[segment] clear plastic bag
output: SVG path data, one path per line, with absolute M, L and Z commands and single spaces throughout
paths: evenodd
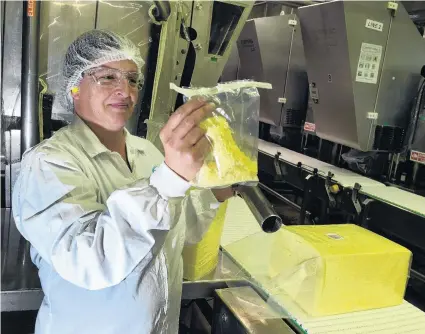
M 369 175 L 375 163 L 379 158 L 379 154 L 376 152 L 364 152 L 352 149 L 351 150 L 341 155 L 343 160 L 345 161 L 352 170 L 362 173 L 366 175 Z
M 271 84 L 251 81 L 232 81 L 234 82 L 223 83 L 211 88 L 180 88 L 171 83 L 170 88 L 183 95 L 185 101 L 201 96 L 214 103 L 216 107 L 212 116 L 204 120 L 199 126 L 206 131 L 206 135 L 212 146 L 211 152 L 192 184 L 197 187 L 206 188 L 213 188 L 224 187 L 236 184 L 244 184 L 258 181 L 258 141 L 260 96 L 257 88 L 271 89 Z

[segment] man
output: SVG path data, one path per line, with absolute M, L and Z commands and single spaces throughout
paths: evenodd
M 159 134 L 165 150 L 165 158 L 149 141 L 130 135 L 123 127 L 132 114 L 140 86 L 143 61 L 136 46 L 126 39 L 110 32 L 94 30 L 84 34 L 71 44 L 64 59 L 62 104 L 76 113 L 74 123 L 57 132 L 54 136 L 26 152 L 23 158 L 20 175 L 15 185 L 13 196 L 13 212 L 17 228 L 31 244 L 32 259 L 37 267 L 45 296 L 37 318 L 36 334 L 71 334 L 99 333 L 104 334 L 177 333 L 181 294 L 182 274 L 181 252 L 184 242 L 199 241 L 214 217 L 220 202 L 230 197 L 233 193 L 228 189 L 213 192 L 209 190 L 193 190 L 188 193 L 191 181 L 199 170 L 209 149 L 209 144 L 198 124 L 214 107 L 200 100 L 190 102 L 177 109 Z

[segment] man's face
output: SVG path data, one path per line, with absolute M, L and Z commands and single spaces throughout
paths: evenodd
M 138 77 L 137 73 L 138 71 L 136 64 L 132 61 L 128 60 L 111 62 L 85 72 L 77 93 L 72 93 L 76 113 L 84 120 L 94 124 L 109 131 L 119 131 L 124 127 L 128 119 L 130 118 L 137 100 L 139 86 L 137 81 Z

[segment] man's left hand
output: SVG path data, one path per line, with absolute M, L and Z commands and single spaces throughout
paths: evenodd
M 232 187 L 228 187 L 226 188 L 216 189 L 212 189 L 212 191 L 214 195 L 219 202 L 223 202 L 230 198 L 234 196 L 235 193 Z

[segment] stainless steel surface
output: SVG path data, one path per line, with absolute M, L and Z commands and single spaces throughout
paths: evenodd
M 27 290 L 5 291 L 1 291 L 1 311 L 4 312 L 19 311 L 23 311 L 38 310 L 42 302 L 44 295 L 41 289 L 25 289 Z
M 268 304 L 257 294 L 255 290 L 248 286 L 243 287 L 231 288 L 217 290 L 216 292 L 220 302 L 224 303 L 229 312 L 223 309 L 218 310 L 220 315 L 219 319 L 213 328 L 216 330 L 212 333 L 244 333 L 267 334 L 271 333 L 294 334 L 295 332 L 286 324 L 281 315 Z M 237 324 L 228 324 L 225 322 L 232 322 L 231 317 L 235 317 L 239 323 L 243 327 L 243 331 Z
M 308 83 L 305 67 L 304 53 L 299 24 L 294 26 L 288 23 L 292 20 L 298 21 L 295 14 L 259 18 L 248 21 L 242 31 L 237 43 L 240 59 L 240 67 L 239 76 L 243 79 L 250 79 L 272 83 L 274 89 L 260 92 L 261 96 L 260 121 L 279 126 L 291 126 L 302 125 L 295 119 L 304 119 L 306 110 Z
M 2 223 L 1 235 L 1 311 L 35 310 L 39 308 L 43 296 L 36 268 L 26 256 L 28 256 L 27 242 L 22 237 L 17 229 L 12 217 L 11 209 L 1 209 L 1 225 Z
M 21 130 L 10 130 L 8 131 L 4 131 L 5 145 L 5 156 L 6 160 L 5 171 L 5 204 L 6 208 L 11 208 L 12 190 L 18 176 L 20 168 L 21 146 Z
M 239 55 L 237 46 L 236 44 L 232 46 L 232 47 L 230 55 L 224 68 L 221 76 L 220 81 L 223 82 L 233 81 L 238 79 L 238 74 L 240 65 L 239 62 Z
M 157 124 L 164 124 L 169 117 L 174 108 L 177 94 L 169 89 L 170 81 L 180 85 L 181 75 L 186 58 L 189 42 L 182 38 L 178 38 L 181 25 L 183 20 L 185 26 L 190 26 L 190 21 L 191 7 L 189 2 L 184 2 L 181 7 L 177 2 L 170 1 L 171 13 L 168 19 L 161 26 L 161 41 L 159 46 L 157 64 L 152 93 L 151 109 L 149 117 L 149 120 Z M 153 143 L 158 149 L 162 150 L 162 145 L 159 139 L 159 135 L 158 127 L 148 127 L 147 139 Z M 180 9 L 180 15 L 177 14 Z
M 239 185 L 236 189 L 237 193 L 244 199 L 248 207 L 264 232 L 272 233 L 277 231 L 282 225 L 282 220 L 277 214 L 270 203 L 264 195 L 258 186 L 249 186 Z
M 194 61 L 193 56 L 197 57 L 189 83 L 185 82 L 187 86 L 215 86 L 231 52 L 231 47 L 235 42 L 245 21 L 249 14 L 253 3 L 249 1 L 213 1 L 196 1 L 192 3 L 188 1 L 180 3 L 170 1 L 171 12 L 170 17 L 161 26 L 161 42 L 158 53 L 158 61 L 153 90 L 150 117 L 151 124 L 164 124 L 174 110 L 177 94 L 169 89 L 169 83 L 173 82 L 178 85 L 182 84 L 183 69 L 189 52 L 193 52 L 189 61 Z M 240 18 L 231 19 L 232 24 L 223 25 L 220 37 L 224 37 L 217 44 L 224 54 L 209 53 L 210 35 L 212 19 L 213 7 L 222 4 L 237 5 L 242 11 Z M 158 148 L 162 149 L 158 134 L 157 126 L 149 126 L 148 130 L 147 139 L 154 143 Z M 183 33 L 183 37 L 179 34 L 182 26 L 196 31 L 196 36 Z M 189 43 L 193 44 L 193 49 L 189 50 Z M 223 16 L 217 15 L 218 23 Z
M 39 95 L 38 88 L 38 59 L 40 19 L 40 2 L 36 1 L 32 2 L 24 2 L 23 36 L 22 41 L 22 79 L 21 118 L 21 151 L 22 155 L 28 149 L 35 145 L 40 141 L 38 107 L 38 99 Z M 33 5 L 33 16 L 27 15 L 28 7 Z
M 287 213 L 283 210 L 291 209 L 296 212 L 296 216 L 299 216 L 300 210 L 301 212 L 301 207 L 297 204 L 293 202 L 276 191 L 261 183 L 259 183 L 259 187 L 276 198 L 278 200 L 278 204 L 277 206 L 275 202 L 276 211 L 281 212 L 283 212 L 284 216 L 283 222 Z M 311 218 L 311 214 L 308 210 L 305 213 L 305 218 L 304 222 L 301 223 L 307 225 L 313 224 L 312 223 L 310 216 Z M 284 209 L 282 210 L 281 208 L 283 205 Z
M 21 78 L 22 54 L 21 50 L 22 46 L 22 29 L 23 3 L 19 1 L 8 1 L 4 3 L 5 12 L 3 50 L 5 50 L 3 54 L 3 61 L 2 84 L 3 88 L 2 95 L 5 116 L 14 116 L 19 117 L 21 114 Z M 5 130 L 2 125 L 3 132 Z
M 253 6 L 253 1 L 196 1 L 193 13 L 191 27 L 197 31 L 197 38 L 191 42 L 195 45 L 196 61 L 191 80 L 191 86 L 215 86 L 223 71 L 231 52 L 231 48 L 235 43 Z M 210 41 L 217 37 L 219 47 L 222 52 L 217 52 L 209 49 Z M 221 29 L 217 29 L 218 33 L 212 37 L 212 29 L 216 24 Z M 213 18 L 215 6 L 216 16 Z M 195 7 L 199 4 L 202 8 Z M 224 13 L 228 16 L 223 15 Z
M 220 249 L 218 257 L 218 263 L 215 270 L 198 280 L 194 281 L 184 281 L 183 284 L 182 299 L 193 299 L 213 297 L 215 289 L 220 289 L 228 287 L 245 286 L 250 285 L 249 278 L 243 270 L 224 252 L 223 253 Z
M 293 27 L 292 41 L 289 58 L 287 66 L 287 77 L 285 86 L 284 97 L 286 101 L 283 105 L 280 123 L 281 126 L 288 127 L 295 126 L 297 127 L 301 125 L 306 116 L 308 96 L 308 81 L 305 62 L 304 51 L 299 20 L 295 14 L 285 15 L 288 20 L 293 20 L 297 22 L 297 25 Z
M 405 128 L 411 99 L 417 89 L 419 74 L 425 55 L 425 44 L 402 6 L 398 6 L 396 16 L 392 17 L 386 2 L 337 1 L 311 6 L 302 7 L 298 9 L 306 58 L 309 81 L 318 94 L 318 98 L 313 107 L 317 134 L 322 138 L 364 151 L 377 150 L 375 143 L 375 131 L 377 126 L 384 127 L 391 132 L 392 127 Z M 358 81 L 357 75 L 360 71 L 357 66 L 368 59 L 360 59 L 362 42 L 382 47 L 382 52 L 376 77 L 376 84 Z M 367 19 L 382 23 L 381 31 L 367 28 L 365 23 Z M 390 135 L 383 140 L 392 140 Z

